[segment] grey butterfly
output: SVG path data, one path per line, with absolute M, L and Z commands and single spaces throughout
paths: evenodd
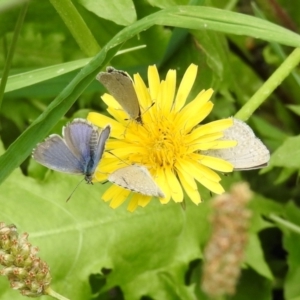
M 97 75 L 96 79 L 104 85 L 104 86 L 126 112 L 130 118 L 141 124 L 142 124 L 141 112 L 139 103 L 133 84 L 133 82 L 129 75 L 124 71 L 118 70 L 112 67 L 107 67 L 106 72 L 101 72 Z
M 108 178 L 109 181 L 126 189 L 149 196 L 154 196 L 164 198 L 165 196 L 164 194 L 154 181 L 151 176 L 151 175 L 146 167 L 134 164 L 129 166 L 118 169 L 109 175 Z
M 255 135 L 251 128 L 244 122 L 240 120 L 233 118 L 234 122 L 232 126 L 224 131 L 224 136 L 220 140 L 237 140 L 237 146 L 230 148 L 213 150 L 201 151 L 201 155 L 202 154 L 219 158 L 223 159 L 233 164 L 235 170 L 249 170 L 262 168 L 268 165 L 270 157 L 270 152 L 262 142 Z

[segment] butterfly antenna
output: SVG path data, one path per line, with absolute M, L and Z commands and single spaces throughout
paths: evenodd
M 84 178 L 81 180 L 80 181 L 76 186 L 67 199 L 66 202 L 68 202 L 78 187 L 82 182 L 82 181 L 86 179 Z
M 124 164 L 129 165 L 131 164 L 129 164 L 119 157 L 114 154 L 108 150 L 105 151 L 107 152 L 115 157 L 124 163 Z
M 147 109 L 146 107 L 146 110 L 141 114 L 143 115 L 144 114 L 151 108 L 155 105 L 155 102 L 152 102 L 150 106 L 149 105 Z

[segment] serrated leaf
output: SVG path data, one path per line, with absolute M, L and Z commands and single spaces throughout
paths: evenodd
M 81 176 L 66 175 L 50 171 L 44 182 L 38 182 L 21 174 L 17 169 L 0 188 L 0 203 L 1 207 L 0 220 L 9 224 L 13 223 L 17 226 L 20 233 L 25 231 L 29 233 L 29 242 L 39 247 L 41 256 L 50 266 L 53 279 L 52 289 L 71 299 L 86 299 L 91 297 L 88 277 L 92 273 L 99 273 L 102 268 L 111 269 L 111 273 L 107 277 L 106 290 L 115 286 L 123 287 L 145 275 L 148 283 L 144 288 L 149 293 L 153 287 L 151 283 L 153 278 L 158 278 L 163 270 L 170 272 L 172 276 L 184 278 L 184 273 L 190 260 L 200 257 L 200 243 L 204 236 L 200 233 L 207 228 L 207 205 L 196 206 L 189 202 L 185 211 L 180 206 L 173 203 L 162 205 L 154 200 L 146 208 L 140 209 L 133 213 L 127 212 L 124 205 L 115 210 L 111 209 L 108 204 L 99 199 L 106 188 L 105 185 L 97 184 L 91 185 L 81 184 L 76 191 L 70 201 L 66 203 L 67 198 L 81 178 Z M 1 287 L 0 295 L 1 299 L 23 299 L 16 291 L 10 290 L 7 280 L 1 278 Z M 179 294 L 186 290 L 182 282 L 182 290 Z

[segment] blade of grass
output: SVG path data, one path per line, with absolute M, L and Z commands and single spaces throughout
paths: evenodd
M 275 222 L 280 225 L 281 225 L 286 228 L 298 234 L 300 234 L 300 228 L 299 226 L 295 224 L 290 222 L 290 221 L 283 219 L 280 217 L 274 214 L 270 214 L 268 217 Z
M 77 43 L 81 49 L 86 55 L 90 57 L 95 55 L 101 49 L 93 35 L 78 11 L 74 5 L 71 0 L 50 0 L 50 2 L 56 10 L 72 34 Z
M 279 58 L 283 61 L 287 58 L 287 56 L 284 51 L 282 46 L 277 43 L 270 43 L 271 48 L 273 49 L 274 53 L 276 53 Z M 253 4 L 251 5 L 255 13 L 255 15 L 262 19 L 266 20 L 266 18 L 262 11 L 261 11 L 255 3 L 251 3 Z M 295 70 L 291 72 L 291 74 L 293 77 L 298 86 L 300 87 L 300 77 L 296 71 Z
M 15 7 L 15 6 L 19 6 L 25 2 L 29 2 L 31 0 L 9 0 L 11 1 L 7 1 L 0 3 L 0 13 L 4 13 L 3 12 L 11 9 Z
M 70 72 L 85 66 L 93 59 L 91 58 L 79 59 L 81 60 L 72 61 L 43 68 L 38 69 L 23 73 L 13 75 L 8 77 L 8 81 L 5 89 L 5 93 L 29 86 L 34 84 L 48 80 L 56 77 Z M 132 51 L 138 50 L 146 47 L 146 45 L 142 45 L 140 46 L 134 47 L 122 50 L 117 52 L 116 56 Z
M 239 35 L 245 35 L 250 36 L 268 41 L 274 41 L 289 46 L 300 47 L 300 36 L 297 34 L 280 26 L 274 24 L 265 20 L 243 14 L 233 12 L 215 8 L 194 6 L 179 6 L 167 10 L 158 12 L 157 14 L 164 13 L 162 18 L 157 18 L 156 24 L 167 26 L 172 26 L 192 29 L 211 30 L 215 30 L 221 32 Z
M 236 118 L 246 121 L 254 112 L 270 95 L 281 83 L 292 71 L 300 62 L 300 48 L 296 48 L 287 58 L 277 69 L 268 79 L 257 91 L 249 100 L 235 115 Z
M 4 66 L 3 74 L 0 83 L 0 111 L 1 109 L 2 103 L 6 84 L 11 64 L 16 47 L 17 41 L 22 27 L 27 10 L 28 6 L 28 2 L 23 5 L 19 14 L 18 18 L 14 32 L 13 37 L 11 44 Z

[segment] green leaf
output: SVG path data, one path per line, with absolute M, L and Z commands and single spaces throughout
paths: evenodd
M 175 26 L 193 29 L 212 30 L 239 35 L 247 35 L 269 41 L 275 41 L 284 44 L 297 47 L 300 46 L 300 36 L 288 30 L 286 30 L 281 27 L 264 20 L 246 15 L 214 8 L 194 6 L 180 6 L 178 7 L 164 10 L 158 13 L 165 15 L 163 20 L 157 20 L 156 24 Z
M 86 58 L 88 59 L 83 59 L 55 65 L 52 65 L 48 67 L 37 69 L 31 71 L 10 76 L 7 83 L 6 87 L 5 92 L 9 92 L 41 82 L 67 73 L 80 68 L 86 65 L 92 58 Z
M 281 144 L 284 140 L 288 137 L 286 133 L 279 129 L 275 126 L 271 124 L 261 117 L 253 116 L 251 119 L 252 123 L 253 121 L 254 126 L 253 126 L 256 130 L 261 135 L 269 139 L 271 139 Z
M 153 6 L 155 6 L 161 8 L 166 8 L 171 7 L 177 5 L 185 5 L 189 4 L 190 1 L 188 0 L 148 0 L 149 3 Z
M 178 295 L 178 299 L 182 299 L 182 295 L 190 294 L 184 282 L 184 278 L 189 262 L 201 257 L 200 245 L 204 238 L 203 232 L 207 232 L 207 216 L 208 206 L 204 204 L 196 206 L 189 201 L 185 210 L 179 205 L 172 202 L 167 205 L 161 205 L 154 199 L 146 208 L 138 209 L 135 213 L 130 213 L 125 210 L 127 203 L 115 210 L 111 209 L 100 197 L 107 186 L 99 184 L 89 185 L 82 183 L 68 203 L 66 200 L 77 184 L 82 178 L 75 176 L 49 171 L 44 182 L 38 182 L 31 178 L 26 177 L 16 170 L 0 188 L 1 221 L 8 223 L 13 223 L 17 226 L 20 233 L 25 231 L 29 233 L 29 242 L 39 247 L 41 256 L 50 266 L 53 279 L 52 288 L 56 291 L 73 300 L 90 298 L 89 275 L 93 273 L 99 273 L 102 268 L 111 269 L 111 273 L 107 277 L 106 290 L 118 285 L 127 293 L 138 296 L 152 294 L 156 295 L 165 293 L 165 289 L 169 290 L 172 285 L 177 285 L 177 290 L 173 292 Z M 9 285 L 6 279 L 2 277 L 0 295 L 1 299 L 23 299 L 17 292 L 9 289 Z M 153 291 L 153 283 L 158 284 L 159 290 Z M 134 282 L 143 283 L 138 289 Z
M 174 265 L 170 265 L 166 268 L 158 272 L 155 270 L 149 271 L 142 274 L 137 278 L 134 281 L 130 282 L 124 287 L 122 289 L 125 295 L 130 299 L 140 299 L 142 295 L 146 295 L 154 299 L 161 299 L 172 300 L 179 299 L 195 300 L 194 290 L 184 284 L 184 275 L 187 270 L 187 266 L 178 262 L 174 262 Z M 151 280 L 151 288 L 149 288 L 149 280 Z
M 270 160 L 269 167 L 282 167 L 295 168 L 299 168 L 300 164 L 300 136 L 294 136 L 296 137 L 291 137 L 287 138 L 279 148 L 273 153 L 271 158 Z
M 250 207 L 253 209 L 255 218 L 257 215 L 261 215 L 267 216 L 272 213 L 280 214 L 283 211 L 284 207 L 282 204 L 274 201 L 265 197 L 256 194 L 252 201 L 250 203 Z M 260 230 L 264 228 L 262 227 L 257 229 Z
M 299 171 L 299 168 L 283 168 L 282 170 L 281 168 L 279 175 L 274 183 L 276 185 L 277 185 L 281 184 L 285 182 L 290 178 L 296 173 Z
M 247 270 L 243 270 L 242 275 L 238 284 L 237 289 L 237 293 L 229 299 L 236 300 L 272 300 L 272 286 L 270 281 L 262 277 L 250 269 Z M 253 284 L 255 283 L 255 289 Z
M 126 26 L 133 23 L 137 19 L 134 3 L 132 0 L 112 0 L 108 1 L 104 0 L 76 0 L 88 10 L 100 17 L 111 21 L 117 24 Z
M 7 83 L 6 87 L 5 92 L 9 92 L 41 82 L 60 76 L 83 67 L 89 63 L 93 59 L 91 58 L 79 59 L 81 60 L 72 61 L 43 68 L 37 69 L 31 71 L 10 76 Z M 141 49 L 146 46 L 141 45 L 141 46 L 125 49 L 116 53 L 116 56 L 132 51 Z
M 246 250 L 246 260 L 245 260 L 247 264 L 248 265 L 258 273 L 266 278 L 270 280 L 274 279 L 271 271 L 268 265 L 265 260 L 264 255 L 258 236 L 255 234 L 250 234 L 248 244 Z
M 288 108 L 293 112 L 299 116 L 300 116 L 300 105 L 287 105 L 287 109 Z
M 300 261 L 300 257 L 299 253 L 300 245 L 300 235 L 294 232 L 290 231 L 283 227 L 284 241 L 284 247 L 288 253 L 287 261 L 288 263 L 288 271 L 285 280 L 284 288 L 285 294 L 285 299 L 294 299 L 299 297 L 300 291 L 300 287 L 299 283 L 300 279 L 300 267 L 299 269 Z M 285 215 L 288 221 L 294 223 L 300 227 L 300 211 L 299 207 L 294 204 L 293 202 L 289 202 L 286 206 Z

